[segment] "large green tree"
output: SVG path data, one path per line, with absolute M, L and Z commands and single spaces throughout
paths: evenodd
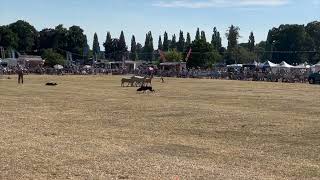
M 184 52 L 185 50 L 185 40 L 184 36 L 183 31 L 180 30 L 178 43 L 177 44 L 177 50 L 180 52 Z
M 309 40 L 310 38 L 309 45 L 309 47 L 311 43 L 310 42 L 311 41 L 313 42 L 314 50 L 317 52 L 313 53 L 308 53 L 308 58 L 310 63 L 314 64 L 320 62 L 320 22 L 318 21 L 313 21 L 315 22 L 308 23 L 306 27 L 305 27 L 307 35 L 306 35 Z M 310 50 L 310 47 L 309 48 Z
M 167 32 L 164 33 L 163 47 L 163 51 L 168 51 L 169 49 L 169 41 Z
M 222 46 L 222 40 L 220 34 L 220 32 L 218 32 L 216 27 L 214 27 L 213 32 L 211 43 L 214 49 L 218 51 L 220 51 L 220 50 Z
M 74 53 L 74 55 L 78 56 L 78 58 L 82 58 L 81 57 L 86 55 L 86 51 L 88 46 L 87 41 L 86 35 L 84 35 L 83 30 L 78 26 L 71 26 L 68 31 L 67 36 L 67 51 Z
M 93 50 L 92 48 L 93 54 L 95 57 L 95 58 L 99 57 L 100 51 L 100 47 L 98 37 L 96 33 L 94 35 L 93 46 Z
M 128 48 L 126 44 L 125 37 L 123 32 L 122 30 L 120 34 L 119 41 L 118 49 L 117 52 L 118 50 L 121 56 L 121 59 L 124 59 L 125 58 L 127 54 Z
M 63 56 L 52 49 L 45 49 L 42 54 L 41 56 L 44 60 L 45 58 L 45 65 L 50 67 L 54 67 L 53 66 L 58 64 L 60 65 L 64 65 L 66 64 L 65 60 Z
M 48 28 L 41 30 L 39 33 L 40 37 L 39 35 L 39 43 L 40 47 L 38 48 L 43 49 L 56 48 L 57 37 L 57 33 L 55 29 L 46 29 Z
M 63 25 L 59 24 L 61 25 L 56 26 L 55 29 L 55 34 L 53 47 L 56 48 L 62 49 L 63 50 L 67 50 L 68 42 L 68 29 L 64 28 Z
M 182 54 L 175 49 L 171 50 L 169 50 L 169 51 L 165 53 L 165 57 L 167 61 L 172 62 L 180 62 L 182 59 Z
M 269 58 L 272 61 L 276 63 L 280 63 L 281 61 L 285 61 L 289 63 L 289 64 L 302 63 L 308 60 L 310 54 L 308 52 L 314 51 L 315 47 L 314 42 L 310 36 L 306 33 L 304 25 L 281 25 L 277 28 L 273 28 L 269 33 L 267 41 L 267 50 L 271 50 Z
M 105 48 L 105 56 L 107 59 L 111 59 L 111 57 L 113 52 L 112 51 L 112 38 L 110 32 L 107 32 L 106 40 L 103 45 Z
M 213 64 L 220 61 L 221 59 L 221 57 L 219 53 L 215 50 L 213 48 L 211 44 L 205 41 L 200 39 L 201 40 L 194 40 L 190 46 L 191 50 L 192 48 L 192 53 L 187 62 L 188 69 L 189 68 L 198 68 L 196 67 L 206 68 L 212 66 L 212 64 Z
M 191 37 L 189 32 L 188 31 L 187 35 L 185 47 L 187 48 L 188 47 L 191 45 Z
M 227 54 L 225 54 L 225 59 L 227 60 L 227 64 L 239 63 L 236 61 L 238 60 L 239 52 L 238 44 L 238 40 L 240 37 L 240 33 L 239 35 L 240 28 L 233 25 L 232 24 L 229 28 L 229 29 L 226 34 L 226 36 L 228 40 Z
M 154 50 L 153 41 L 152 32 L 150 31 L 146 34 L 145 45 L 143 49 L 144 49 L 144 59 L 148 61 L 152 61 L 154 58 L 153 54 Z
M 249 37 L 248 44 L 248 50 L 251 52 L 253 52 L 255 47 L 255 38 L 253 32 L 251 32 Z
M 177 49 L 176 35 L 174 34 L 172 37 L 172 39 L 170 44 L 170 48 L 171 50 L 176 49 Z
M 205 31 L 201 31 L 201 38 L 199 38 L 203 41 L 207 42 Z
M 200 38 L 200 31 L 198 27 L 197 29 L 195 38 L 195 42 L 196 41 L 200 40 L 201 36 Z
M 132 34 L 131 42 L 131 46 L 130 59 L 134 61 L 138 60 L 137 45 L 135 38 L 134 34 L 133 36 Z
M 20 20 L 16 22 L 9 25 L 9 29 L 18 36 L 18 43 L 17 50 L 23 52 L 31 52 L 37 50 L 39 45 L 38 40 L 39 33 L 38 32 L 34 27 L 27 22 L 25 21 Z
M 14 49 L 18 47 L 18 38 L 17 34 L 16 34 L 7 26 L 0 26 L 0 46 L 2 46 L 6 48 L 12 48 Z
M 159 36 L 158 45 L 158 50 L 163 50 L 163 45 L 161 36 Z

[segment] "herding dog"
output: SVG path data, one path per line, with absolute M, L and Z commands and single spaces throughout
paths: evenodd
M 57 86 L 58 84 L 57 83 L 49 82 L 45 84 L 47 85 L 45 86 Z
M 141 92 L 145 93 L 146 91 L 155 92 L 155 90 L 150 86 L 151 87 L 145 86 L 141 86 L 138 90 L 137 88 L 137 92 Z

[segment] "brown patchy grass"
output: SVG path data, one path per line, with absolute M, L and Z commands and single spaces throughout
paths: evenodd
M 320 173 L 320 86 L 313 86 L 305 84 L 291 84 L 189 79 L 166 79 L 166 83 L 162 84 L 157 79 L 154 85 L 157 92 L 153 94 L 137 94 L 134 88 L 120 88 L 120 76 L 26 76 L 26 85 L 16 85 L 16 77 L 10 80 L 0 79 L 0 179 L 173 179 L 243 179 L 320 179 Z M 50 79 L 60 84 L 56 87 L 43 86 Z

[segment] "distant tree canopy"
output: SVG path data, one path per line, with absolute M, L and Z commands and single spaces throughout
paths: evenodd
M 138 54 L 137 44 L 135 38 L 134 34 L 131 39 L 131 48 L 130 59 L 134 61 L 138 60 L 139 59 Z
M 307 26 L 301 25 L 281 25 L 277 28 L 273 28 L 273 29 L 269 31 L 266 43 L 266 55 L 263 57 L 272 61 L 278 63 L 282 61 L 286 61 L 291 64 L 295 63 L 299 63 L 308 62 L 315 63 L 320 60 L 319 57 L 319 53 L 314 53 L 317 51 L 319 52 L 320 46 L 319 47 L 320 29 L 320 22 L 311 22 Z
M 190 56 L 187 62 L 188 69 L 189 68 L 199 68 L 197 67 L 203 68 L 207 68 L 211 66 L 214 63 L 221 61 L 222 59 L 221 55 L 213 48 L 212 44 L 206 41 L 206 39 L 204 31 L 202 31 L 200 36 L 199 37 L 200 31 L 198 27 L 195 39 L 190 45 L 190 47 L 193 53 Z M 186 49 L 186 55 L 190 49 Z
M 146 34 L 145 45 L 143 49 L 144 57 L 143 55 L 144 60 L 151 61 L 154 59 L 154 48 L 153 41 L 152 32 L 150 31 Z
M 94 35 L 93 45 L 92 47 L 93 55 L 97 58 L 99 56 L 100 52 L 100 47 L 98 37 L 96 33 Z
M 174 57 L 179 54 L 184 58 L 191 47 L 192 53 L 188 62 L 188 67 L 207 67 L 214 62 L 224 62 L 228 64 L 270 60 L 276 63 L 286 61 L 290 64 L 295 64 L 307 62 L 312 63 L 316 63 L 320 61 L 320 21 L 314 21 L 306 25 L 286 24 L 273 28 L 269 31 L 265 41 L 260 42 L 256 42 L 253 31 L 247 36 L 249 40 L 245 43 L 239 43 L 240 33 L 240 28 L 236 26 L 231 25 L 226 33 L 226 38 L 228 42 L 227 47 L 222 47 L 222 38 L 220 32 L 214 27 L 210 44 L 208 41 L 206 32 L 197 28 L 195 36 L 193 40 L 188 32 L 185 37 L 181 29 L 177 37 L 174 33 L 169 40 L 168 32 L 164 32 L 163 39 L 160 35 L 157 48 L 169 54 Z M 79 59 L 92 57 L 96 54 L 100 54 L 100 45 L 97 34 L 94 34 L 92 50 L 88 47 L 87 37 L 81 27 L 77 26 L 72 26 L 66 29 L 63 25 L 59 25 L 54 28 L 46 28 L 38 31 L 30 23 L 20 20 L 11 24 L 0 26 L 0 45 L 8 51 L 13 48 L 21 53 L 41 55 L 46 52 L 46 56 L 54 57 L 58 57 L 57 54 L 62 55 L 58 58 L 65 57 L 67 51 L 72 53 L 74 58 Z M 108 32 L 104 44 L 104 55 L 107 59 L 119 61 L 126 59 L 137 60 L 139 59 L 149 61 L 155 60 L 158 56 L 158 52 L 154 50 L 154 42 L 151 31 L 147 33 L 144 44 L 138 43 L 132 35 L 130 53 L 128 53 L 128 47 L 125 40 L 125 36 L 123 31 L 121 31 L 119 38 L 112 38 L 110 32 Z M 171 58 L 176 60 L 178 58 Z
M 218 32 L 216 27 L 214 27 L 213 32 L 211 43 L 213 47 L 216 51 L 220 51 L 220 50 L 222 46 L 222 40 L 220 34 L 220 32 Z
M 61 65 L 65 65 L 66 61 L 65 63 L 64 57 L 60 54 L 56 52 L 52 49 L 45 49 L 42 54 L 42 58 L 45 59 L 45 65 L 50 67 L 54 67 L 53 66 L 58 64 Z
M 175 49 L 171 50 L 169 50 L 169 51 L 165 53 L 165 57 L 167 61 L 172 62 L 179 62 L 181 61 L 183 56 L 182 57 L 182 53 L 179 52 Z

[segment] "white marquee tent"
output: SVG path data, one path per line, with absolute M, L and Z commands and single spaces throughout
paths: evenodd
M 292 68 L 295 67 L 289 64 L 284 61 L 283 60 L 280 64 L 280 68 Z

